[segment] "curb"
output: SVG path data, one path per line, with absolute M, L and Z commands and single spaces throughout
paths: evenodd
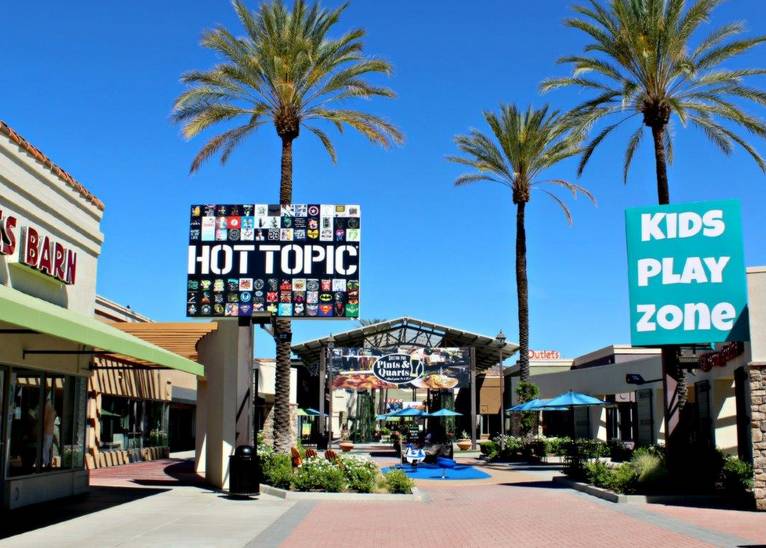
M 423 495 L 417 487 L 413 487 L 411 494 L 348 493 L 299 492 L 286 490 L 263 484 L 260 484 L 260 492 L 264 494 L 274 496 L 285 500 L 302 501 L 310 500 L 317 501 L 336 501 L 359 502 L 423 502 Z
M 706 506 L 714 506 L 721 505 L 737 507 L 737 500 L 731 497 L 719 495 L 625 495 L 584 483 L 571 480 L 563 476 L 554 476 L 552 481 L 573 489 L 607 501 L 615 503 L 680 505 L 681 506 L 690 504 Z
M 617 503 L 625 503 L 632 502 L 627 495 L 621 495 L 605 489 L 600 488 L 587 484 L 571 480 L 563 476 L 554 476 L 552 481 L 573 489 L 610 502 Z M 646 497 L 637 496 L 637 498 L 644 498 Z

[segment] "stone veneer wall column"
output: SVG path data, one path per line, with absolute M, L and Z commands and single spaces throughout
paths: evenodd
M 751 400 L 751 415 L 753 454 L 753 462 L 755 481 L 754 493 L 758 510 L 766 511 L 766 363 L 759 363 L 749 365 Z

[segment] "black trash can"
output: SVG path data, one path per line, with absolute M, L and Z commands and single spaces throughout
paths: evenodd
M 328 440 L 329 434 L 325 433 L 326 434 L 319 434 L 317 438 L 317 450 L 323 451 L 324 450 L 328 449 Z
M 260 480 L 260 464 L 255 447 L 247 445 L 237 446 L 234 455 L 229 456 L 229 495 L 234 496 L 254 496 L 260 494 L 259 486 Z

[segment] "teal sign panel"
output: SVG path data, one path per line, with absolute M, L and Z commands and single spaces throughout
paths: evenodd
M 626 227 L 630 302 L 631 342 L 637 346 L 652 346 L 674 344 L 696 344 L 749 340 L 746 274 L 743 250 L 740 205 L 735 201 L 712 201 L 626 209 Z

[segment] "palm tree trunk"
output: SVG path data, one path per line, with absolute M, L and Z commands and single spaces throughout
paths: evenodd
M 529 335 L 528 286 L 526 260 L 525 208 L 526 202 L 520 200 L 517 204 L 516 231 L 516 275 L 518 310 L 519 340 L 519 361 L 521 382 L 529 382 Z
M 687 384 L 686 373 L 679 366 L 676 345 L 666 345 L 661 348 L 663 380 L 663 390 L 665 394 L 665 418 L 666 440 L 669 449 L 673 444 L 671 440 L 678 438 L 682 431 L 679 427 L 681 412 L 686 403 L 687 397 Z M 654 125 L 652 131 L 655 154 L 658 201 L 659 205 L 666 205 L 670 203 L 665 146 L 665 137 L 666 125 Z M 669 398 L 670 392 L 674 392 L 674 398 Z
M 667 163 L 664 140 L 666 128 L 661 126 L 653 126 L 652 129 L 655 153 L 658 202 L 661 205 L 666 205 L 670 203 L 668 178 L 667 173 Z
M 274 336 L 276 344 L 275 393 L 274 416 L 274 450 L 281 453 L 289 453 L 292 443 L 290 412 L 291 340 L 291 322 L 287 319 L 276 319 L 274 325 Z M 292 142 L 294 138 L 290 137 L 282 137 L 281 171 L 280 190 L 280 204 L 289 204 L 292 200 Z

